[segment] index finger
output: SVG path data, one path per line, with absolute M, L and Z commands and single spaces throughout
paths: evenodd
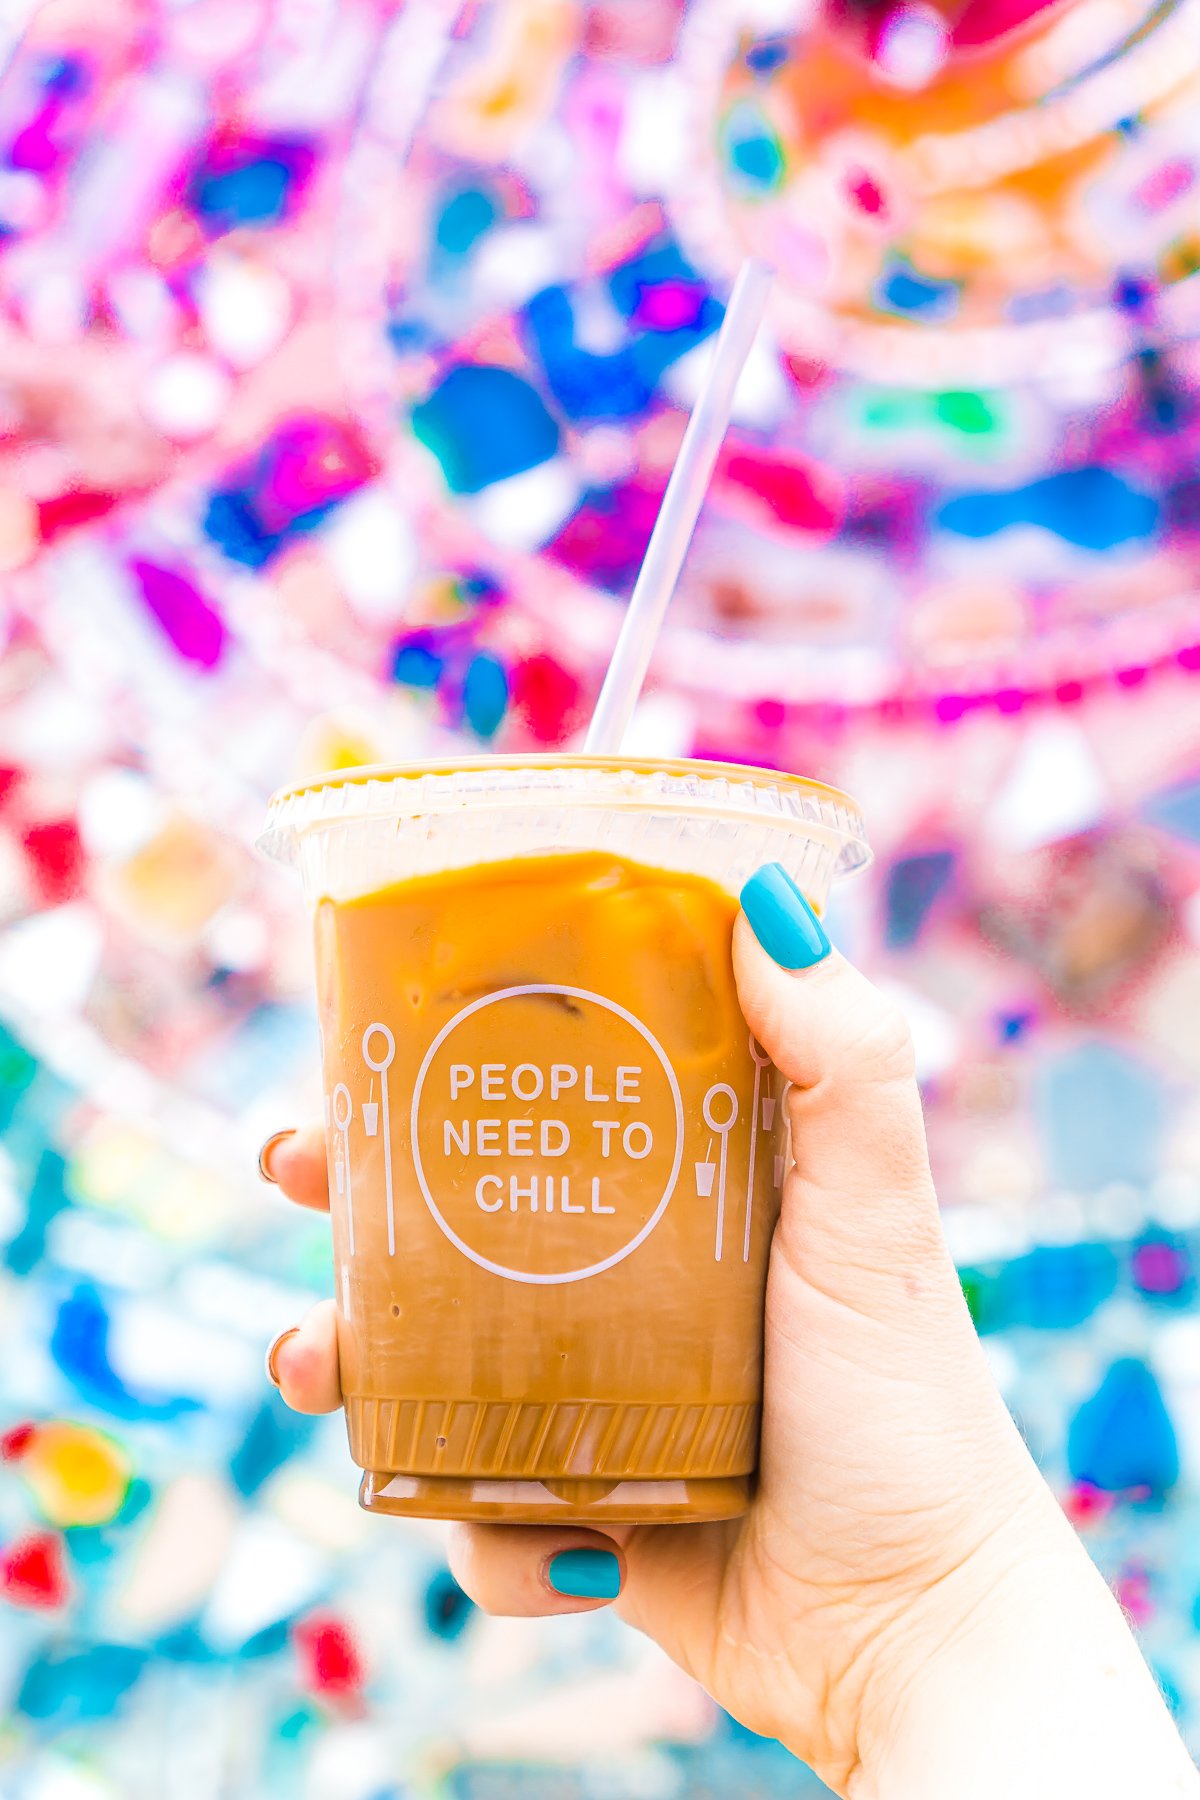
M 324 1130 L 318 1123 L 299 1128 L 279 1131 L 266 1140 L 259 1154 L 259 1172 L 264 1180 L 279 1187 L 286 1197 L 298 1204 L 316 1210 L 329 1210 L 328 1170 Z

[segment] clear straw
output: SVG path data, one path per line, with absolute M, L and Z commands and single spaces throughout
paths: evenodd
M 675 590 L 731 416 L 736 387 L 761 321 L 772 278 L 771 268 L 755 258 L 744 263 L 735 283 L 706 380 L 691 417 L 649 543 L 586 738 L 585 753 L 606 755 L 618 753 L 640 694 L 669 602 Z

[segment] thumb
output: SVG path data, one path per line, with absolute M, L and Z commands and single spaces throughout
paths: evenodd
M 896 1301 L 946 1283 L 957 1307 L 961 1298 L 942 1236 L 927 1150 L 911 1040 L 904 1014 L 833 949 L 814 911 L 780 865 L 771 863 L 747 882 L 734 938 L 734 962 L 741 1005 L 748 1024 L 791 1087 L 788 1106 L 794 1172 L 786 1190 L 776 1246 L 811 1284 L 873 1316 L 895 1322 Z

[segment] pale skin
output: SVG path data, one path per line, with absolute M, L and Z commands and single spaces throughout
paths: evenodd
M 942 1237 L 907 1029 L 902 1017 L 838 954 L 799 974 L 778 968 L 739 917 L 733 948 L 741 1001 L 749 1026 L 791 1083 L 793 1167 L 772 1252 L 768 1290 L 761 1480 L 749 1515 L 726 1525 L 577 1529 L 479 1525 L 452 1528 L 451 1565 L 462 1586 L 489 1612 L 528 1616 L 590 1611 L 605 1603 L 565 1598 L 549 1587 L 548 1563 L 562 1549 L 589 1546 L 617 1551 L 623 1583 L 613 1610 L 654 1639 L 727 1710 L 756 1732 L 780 1739 L 847 1800 L 1200 1800 L 1198 1776 L 1121 1613 L 1034 1466 L 991 1379 Z M 333 1303 L 325 1301 L 276 1347 L 273 1362 L 285 1400 L 300 1412 L 328 1412 L 341 1404 Z M 300 1205 L 328 1207 L 322 1132 L 314 1127 L 273 1144 L 269 1174 Z

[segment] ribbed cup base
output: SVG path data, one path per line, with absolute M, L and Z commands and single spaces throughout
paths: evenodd
M 620 1482 L 699 1481 L 747 1475 L 756 1467 L 760 1408 L 755 1404 L 707 1405 L 610 1404 L 597 1402 L 491 1402 L 459 1399 L 439 1400 L 383 1399 L 348 1394 L 345 1407 L 351 1454 L 360 1468 L 371 1471 L 460 1478 L 473 1482 L 492 1480 Z
M 360 1505 L 368 1512 L 449 1520 L 491 1520 L 583 1524 L 708 1522 L 738 1517 L 748 1509 L 751 1495 L 750 1477 L 607 1482 L 578 1480 L 543 1482 L 532 1480 L 495 1481 L 404 1475 L 367 1470 L 360 1485 Z

